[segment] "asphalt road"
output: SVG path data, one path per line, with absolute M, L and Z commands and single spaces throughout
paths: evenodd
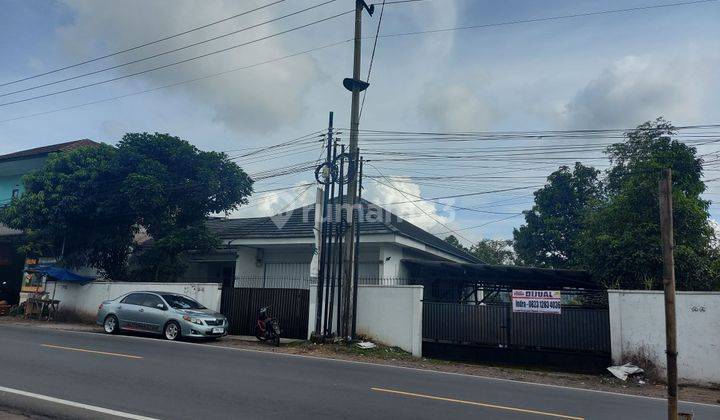
M 189 343 L 175 343 L 153 338 L 59 331 L 22 326 L 0 326 L 0 409 L 56 418 L 170 418 L 174 419 L 281 418 L 306 419 L 330 418 L 365 419 L 434 419 L 469 418 L 508 419 L 661 419 L 665 417 L 665 404 L 662 400 L 445 373 L 236 349 Z M 682 411 L 694 413 L 696 419 L 720 419 L 720 406 L 682 403 Z

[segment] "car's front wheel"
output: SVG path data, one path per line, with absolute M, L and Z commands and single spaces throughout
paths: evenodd
M 169 321 L 165 326 L 164 331 L 164 335 L 165 339 L 172 341 L 177 340 L 181 335 L 180 325 L 174 321 Z
M 118 320 L 116 316 L 112 315 L 108 315 L 105 319 L 103 324 L 103 328 L 106 334 L 114 334 L 118 333 L 120 329 Z

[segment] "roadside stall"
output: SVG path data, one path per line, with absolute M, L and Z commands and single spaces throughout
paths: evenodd
M 24 301 L 25 309 L 25 318 L 36 317 L 41 320 L 43 316 L 48 320 L 52 319 L 59 310 L 60 301 L 55 299 L 55 294 L 58 282 L 81 284 L 85 284 L 94 280 L 94 278 L 80 275 L 64 268 L 51 265 L 36 265 L 27 267 L 24 271 L 21 292 L 21 297 Z M 53 280 L 53 285 L 52 290 L 47 290 L 47 280 Z

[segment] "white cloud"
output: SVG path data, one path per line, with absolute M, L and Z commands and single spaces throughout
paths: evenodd
M 713 218 L 709 218 L 709 223 L 713 231 L 715 237 L 712 239 L 711 244 L 714 248 L 719 248 L 720 246 L 720 222 Z
M 449 226 L 451 230 L 457 228 L 454 223 L 455 213 L 451 208 L 441 208 L 444 206 L 428 201 L 418 201 L 417 196 L 423 196 L 420 186 L 409 178 L 403 177 L 394 177 L 390 179 L 394 188 L 378 183 L 369 183 L 364 192 L 364 198 L 377 205 L 430 232 L 443 232 L 449 229 L 442 225 Z
M 420 186 L 405 177 L 391 177 L 392 184 L 396 189 L 377 183 L 368 183 L 363 190 L 363 198 L 430 232 L 444 232 L 448 230 L 444 225 L 452 229 L 456 229 L 454 209 L 428 201 L 418 201 L 417 196 L 423 196 Z M 297 183 L 293 189 L 251 196 L 249 204 L 229 214 L 229 218 L 270 216 L 285 212 L 303 206 L 311 204 L 315 201 L 316 187 L 307 187 L 302 183 Z
M 633 127 L 643 122 L 661 116 L 672 121 L 679 122 L 697 121 L 701 114 L 706 97 L 709 79 L 705 77 L 711 60 L 705 58 L 697 59 L 688 54 L 678 57 L 627 56 L 615 62 L 603 70 L 573 97 L 563 109 L 562 116 L 565 125 L 574 128 L 615 128 Z
M 316 188 L 313 186 L 307 187 L 305 182 L 299 182 L 294 185 L 295 188 L 279 191 L 256 194 L 250 197 L 248 204 L 230 213 L 228 217 L 233 218 L 256 217 L 270 216 L 300 207 L 311 204 L 315 201 Z
M 456 83 L 447 85 L 432 85 L 427 87 L 421 97 L 418 105 L 419 113 L 423 118 L 445 130 L 456 132 L 461 131 L 475 131 L 485 129 L 498 114 L 495 110 L 478 91 L 465 84 Z
M 95 56 L 100 51 L 114 51 L 185 30 L 192 27 L 217 20 L 260 5 L 257 1 L 232 2 L 228 1 L 147 1 L 99 2 L 92 0 L 66 0 L 67 5 L 76 13 L 73 23 L 57 29 L 62 48 L 77 59 Z M 325 77 L 319 64 L 310 56 L 293 57 L 293 66 L 270 65 L 244 70 L 208 82 L 188 84 L 172 89 L 191 98 L 190 107 L 210 107 L 215 119 L 230 128 L 265 133 L 280 124 L 293 124 L 303 117 L 306 106 L 305 97 L 308 90 Z M 194 78 L 199 76 L 253 64 L 296 52 L 292 37 L 270 39 L 175 67 L 144 74 L 139 79 L 155 86 Z M 122 63 L 225 33 L 276 17 L 280 12 L 269 8 L 210 28 L 93 64 L 95 68 Z M 172 61 L 176 61 L 245 42 L 283 30 L 290 25 L 270 24 L 255 29 L 155 59 L 117 69 L 123 75 Z M 109 78 L 108 73 L 104 73 L 101 78 Z

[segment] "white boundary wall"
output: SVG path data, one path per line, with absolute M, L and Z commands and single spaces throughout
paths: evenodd
M 399 347 L 418 357 L 422 357 L 422 308 L 423 286 L 415 285 L 402 286 L 398 285 L 391 286 L 359 285 L 358 290 L 357 325 L 357 333 L 368 337 L 384 344 Z M 317 289 L 314 284 L 310 289 L 309 321 L 308 334 L 312 334 L 315 327 L 315 314 Z
M 706 385 L 720 384 L 720 292 L 676 292 L 676 310 L 678 353 L 678 375 L 681 383 Z M 662 291 L 642 291 L 608 290 L 612 357 L 614 364 L 625 363 L 628 356 L 634 353 L 643 352 L 649 355 L 663 372 L 666 366 L 665 335 L 664 295 Z
M 48 281 L 45 289 L 50 297 L 54 296 L 60 303 L 59 307 L 60 311 L 69 310 L 74 311 L 83 316 L 95 317 L 99 304 L 105 300 L 114 299 L 126 293 L 134 291 L 163 291 L 183 294 L 191 297 L 210 309 L 219 311 L 221 296 L 221 284 L 217 283 L 150 283 L 128 282 L 91 282 L 83 285 L 60 282 Z

